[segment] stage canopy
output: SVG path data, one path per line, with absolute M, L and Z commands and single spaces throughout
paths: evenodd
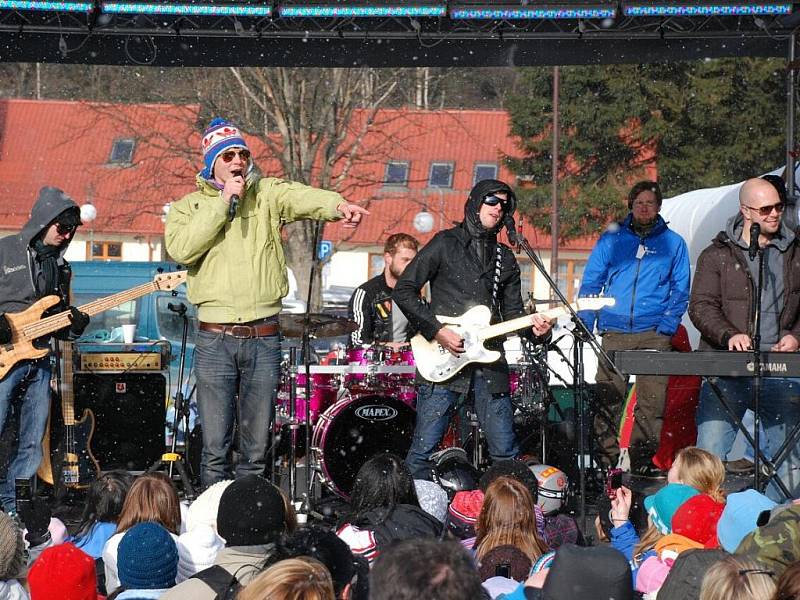
M 453 67 L 548 65 L 657 62 L 733 56 L 787 56 L 788 37 L 800 20 L 800 7 L 791 3 L 595 1 L 579 0 L 560 2 L 521 0 L 510 2 L 465 0 L 459 1 L 281 1 L 221 0 L 170 2 L 0 0 L 0 61 L 171 66 L 216 66 L 237 65 L 343 67 L 363 66 L 384 67 L 442 66 Z

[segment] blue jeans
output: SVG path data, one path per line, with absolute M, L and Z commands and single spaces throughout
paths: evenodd
M 12 410 L 19 416 L 19 431 L 16 444 L 11 448 L 0 469 L 0 499 L 3 509 L 7 512 L 15 509 L 15 479 L 30 479 L 36 472 L 42 460 L 42 443 L 50 407 L 50 357 L 46 357 L 33 361 L 25 361 L 14 366 L 0 383 L 0 432 L 4 432 L 6 423 Z
M 406 459 L 406 463 L 415 479 L 431 479 L 431 466 L 430 457 L 440 442 L 449 424 L 451 407 L 455 405 L 460 395 L 459 393 L 434 384 L 417 385 L 417 410 L 414 437 Z M 487 439 L 490 455 L 493 461 L 515 458 L 519 451 L 513 428 L 513 411 L 509 394 L 489 394 L 482 373 L 478 370 L 472 380 L 472 385 L 476 414 Z
M 761 421 L 765 435 L 760 444 L 767 457 L 774 456 L 795 424 L 800 422 L 800 379 L 780 378 L 763 378 L 760 408 Z M 703 383 L 701 390 L 697 416 L 698 430 L 697 445 L 725 460 L 732 447 L 738 429 L 707 382 Z M 736 416 L 740 419 L 751 406 L 752 394 L 752 380 L 748 378 L 736 378 L 721 377 L 713 379 Z M 800 444 L 796 444 L 783 463 L 778 467 L 777 474 L 795 498 L 800 490 Z M 779 488 L 771 481 L 766 489 L 767 496 L 779 502 L 785 500 Z
M 197 387 L 197 405 L 203 432 L 203 447 L 201 455 L 201 484 L 207 487 L 218 481 L 232 478 L 234 474 L 233 466 L 228 458 L 233 440 L 234 423 L 239 422 L 239 459 L 235 469 L 236 478 L 251 474 L 263 476 L 265 472 L 270 420 L 278 383 L 281 357 L 280 342 L 278 335 L 258 338 L 238 339 L 230 335 L 199 331 L 195 348 L 195 368 Z

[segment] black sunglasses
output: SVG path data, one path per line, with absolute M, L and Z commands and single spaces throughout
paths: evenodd
M 63 235 L 67 235 L 74 232 L 77 228 L 77 224 L 65 224 L 56 222 L 56 227 L 58 234 Z
M 482 203 L 491 206 L 495 206 L 500 203 L 502 207 L 505 211 L 508 208 L 509 202 L 507 199 L 503 199 L 497 196 L 492 194 L 487 196 L 483 198 Z

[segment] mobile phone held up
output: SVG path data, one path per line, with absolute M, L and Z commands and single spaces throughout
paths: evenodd
M 609 499 L 613 499 L 616 498 L 616 490 L 623 486 L 623 470 L 618 468 L 609 469 L 606 481 L 606 493 Z

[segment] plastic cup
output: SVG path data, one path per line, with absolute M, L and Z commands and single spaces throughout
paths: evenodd
M 136 325 L 134 324 L 123 324 L 122 327 L 123 335 L 123 339 L 124 343 L 129 344 L 134 342 L 135 333 Z

